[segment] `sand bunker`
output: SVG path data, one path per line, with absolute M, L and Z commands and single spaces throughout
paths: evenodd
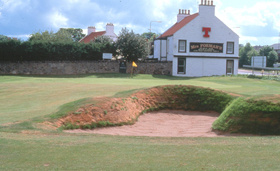
M 110 135 L 133 136 L 140 136 L 163 137 L 214 137 L 219 136 L 217 133 L 213 132 L 211 127 L 213 122 L 218 118 L 219 114 L 215 112 L 205 112 L 191 111 L 165 110 L 163 111 L 148 113 L 140 116 L 137 122 L 133 125 L 129 125 L 117 127 L 102 128 L 98 128 L 93 130 L 78 130 L 64 131 L 71 133 L 84 133 L 101 134 Z

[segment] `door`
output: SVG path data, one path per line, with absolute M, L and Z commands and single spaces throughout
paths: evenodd
M 178 71 L 177 69 L 178 73 L 179 74 L 186 74 L 186 58 L 178 58 Z
M 234 73 L 234 60 L 227 60 L 226 73 L 226 75 L 233 75 Z

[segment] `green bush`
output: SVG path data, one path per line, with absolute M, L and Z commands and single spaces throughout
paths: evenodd
M 97 43 L 83 44 L 85 43 L 71 42 L 66 43 L 60 42 L 39 42 L 41 41 L 32 42 L 30 41 L 22 42 L 15 40 L 8 40 L 4 41 L 0 41 L 0 61 L 16 62 L 29 61 L 66 61 L 89 60 L 102 60 L 102 56 L 103 52 L 111 53 L 115 53 L 114 45 L 103 44 Z

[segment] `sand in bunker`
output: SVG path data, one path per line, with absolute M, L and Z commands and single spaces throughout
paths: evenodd
M 139 117 L 137 122 L 133 125 L 120 126 L 118 127 L 100 128 L 92 130 L 79 130 L 67 131 L 65 132 L 78 133 L 82 133 L 105 134 L 110 135 L 133 136 L 143 136 L 166 137 L 214 137 L 219 135 L 212 131 L 212 124 L 218 117 L 220 113 L 212 112 L 208 112 L 186 111 L 172 111 L 166 110 L 162 111 L 144 114 Z

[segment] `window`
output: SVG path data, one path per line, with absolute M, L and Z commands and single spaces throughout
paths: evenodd
M 226 73 L 228 75 L 233 75 L 234 73 L 234 60 L 227 60 Z
M 186 40 L 179 40 L 179 44 L 178 49 L 179 52 L 184 53 L 186 52 Z
M 178 58 L 178 74 L 185 74 L 186 72 L 186 58 Z
M 227 54 L 234 54 L 234 42 L 227 42 Z

